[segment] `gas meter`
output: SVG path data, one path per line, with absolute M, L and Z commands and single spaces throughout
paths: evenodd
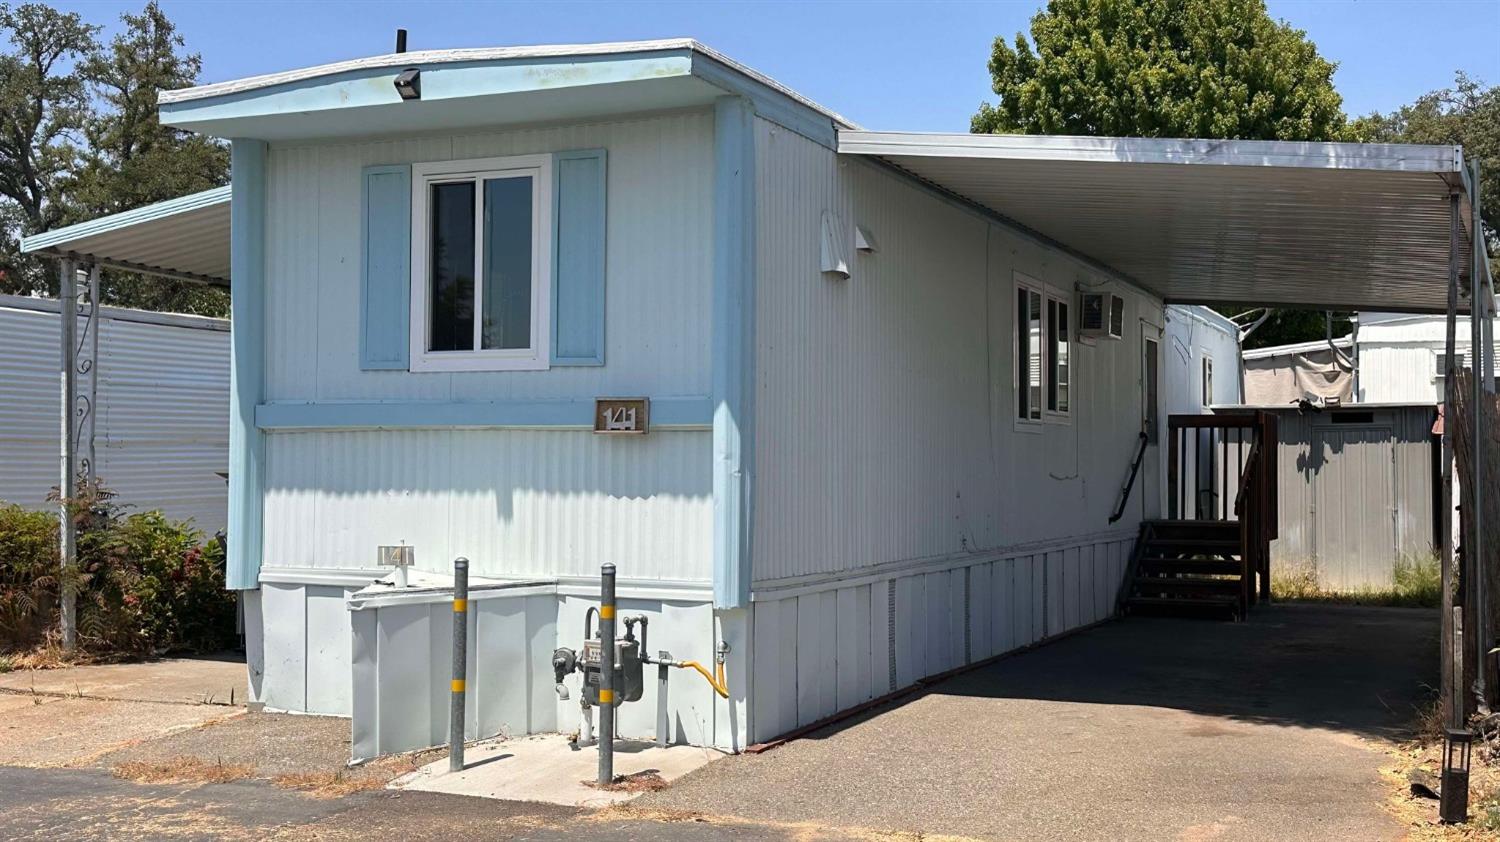
M 582 704 L 586 707 L 599 705 L 599 693 L 601 672 L 604 667 L 599 636 L 593 629 L 593 618 L 598 610 L 591 607 L 585 617 L 584 640 L 581 655 L 568 648 L 560 648 L 554 652 L 552 660 L 557 691 L 561 699 L 568 699 L 568 690 L 562 681 L 575 670 L 583 673 Z M 641 654 L 641 642 L 634 638 L 634 627 L 638 624 L 645 626 L 645 617 L 623 617 L 626 634 L 615 642 L 615 668 L 613 684 L 616 706 L 624 702 L 639 701 L 643 693 L 643 660 Z

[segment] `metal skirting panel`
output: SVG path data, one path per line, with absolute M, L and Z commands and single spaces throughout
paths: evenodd
M 247 664 L 249 668 L 252 700 L 277 710 L 348 716 L 351 710 L 350 658 L 351 648 L 350 628 L 345 600 L 354 589 L 336 586 L 282 583 L 264 583 L 257 591 L 247 592 L 245 607 Z
M 207 534 L 225 527 L 227 486 L 219 474 L 227 470 L 227 411 L 229 368 L 229 334 L 223 321 L 105 309 L 101 319 L 96 443 L 99 476 L 131 511 L 159 509 L 173 519 L 190 519 Z M 58 485 L 58 319 L 55 302 L 0 301 L 0 440 L 0 499 L 34 508 L 44 507 L 47 493 Z
M 351 759 L 358 762 L 385 754 L 439 745 L 446 741 L 450 695 L 453 612 L 450 601 L 389 605 L 345 613 L 352 636 L 352 665 L 341 674 L 353 687 Z M 465 729 L 466 739 L 556 731 L 550 657 L 556 645 L 557 596 L 551 594 L 471 599 L 469 603 L 468 694 Z
M 1300 415 L 1295 409 L 1279 410 L 1279 503 L 1280 537 L 1271 543 L 1273 574 L 1315 570 L 1322 587 L 1337 589 L 1390 586 L 1395 562 L 1434 553 L 1434 438 L 1431 432 L 1436 413 L 1432 406 L 1361 408 L 1355 405 L 1342 409 Z M 1334 416 L 1358 413 L 1370 419 L 1359 423 L 1333 423 Z
M 763 120 L 757 123 L 757 268 L 752 573 L 756 587 L 917 558 L 929 558 L 1086 534 L 1105 529 L 1141 429 L 1141 320 L 1161 325 L 1161 303 L 1123 284 L 1111 284 L 1073 259 L 988 220 L 875 163 L 843 157 Z M 1078 286 L 1108 289 L 1126 299 L 1125 338 L 1074 344 L 1073 413 L 1023 430 L 1017 426 L 1013 389 L 1015 276 L 1019 271 L 1075 305 Z M 1134 491 L 1126 525 L 1155 512 L 1160 500 L 1159 470 L 1148 468 Z M 824 210 L 828 209 L 830 239 L 847 264 L 848 278 L 822 271 Z M 856 225 L 875 238 L 877 252 L 857 252 L 852 244 Z
M 867 582 L 836 583 L 785 597 L 758 594 L 752 608 L 753 660 L 752 742 L 768 740 L 932 676 L 1007 653 L 1110 617 L 1134 541 L 1116 537 L 1038 552 L 1009 555 L 922 572 L 896 573 Z
M 281 432 L 268 435 L 264 546 L 266 567 L 357 568 L 373 566 L 377 545 L 406 543 L 415 547 L 417 568 L 446 574 L 454 556 L 467 556 L 475 577 L 596 575 L 603 561 L 615 562 L 623 578 L 708 581 L 711 557 L 711 434 L 707 432 L 654 432 L 638 437 L 605 437 L 586 432 L 508 430 Z
M 272 147 L 268 174 L 266 401 L 422 400 L 454 401 L 541 398 L 591 398 L 601 395 L 709 395 L 713 200 L 713 118 L 707 110 L 585 124 L 362 142 Z M 361 168 L 367 165 L 449 160 L 602 148 L 608 150 L 605 365 L 557 367 L 547 371 L 439 372 L 362 371 L 359 362 Z

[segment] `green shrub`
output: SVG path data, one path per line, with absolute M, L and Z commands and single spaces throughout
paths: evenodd
M 215 651 L 235 643 L 235 598 L 224 589 L 224 553 L 218 540 L 208 540 L 189 523 L 171 521 L 157 511 L 125 515 L 108 488 L 81 484 L 76 496 L 66 501 L 77 525 L 78 566 L 64 573 L 58 566 L 56 515 L 44 512 L 27 512 L 13 505 L 0 506 L 0 650 L 36 645 L 47 629 L 57 627 L 57 598 L 62 581 L 71 583 L 77 595 L 79 643 L 90 652 L 140 655 L 174 650 Z
M 1310 563 L 1278 563 L 1273 571 L 1272 592 L 1273 599 L 1330 603 L 1409 607 L 1438 607 L 1441 593 L 1440 562 L 1436 554 L 1398 557 L 1393 569 L 1393 584 L 1389 587 L 1364 587 L 1342 591 L 1326 590 L 1319 581 L 1316 567 Z
M 56 609 L 58 520 L 54 514 L 26 510 L 14 504 L 0 503 L 0 648 L 7 642 L 14 646 L 30 646 L 40 641 Z

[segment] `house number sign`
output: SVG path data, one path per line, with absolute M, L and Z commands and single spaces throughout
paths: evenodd
M 597 398 L 594 420 L 594 432 L 604 434 L 643 434 L 649 431 L 649 398 Z

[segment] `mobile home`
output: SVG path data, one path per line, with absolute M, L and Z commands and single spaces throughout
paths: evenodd
M 604 562 L 618 566 L 622 613 L 650 617 L 651 650 L 726 667 L 727 699 L 697 681 L 673 683 L 666 727 L 674 740 L 737 751 L 930 677 L 1112 617 L 1140 525 L 1166 511 L 1166 304 L 1316 304 L 1300 277 L 1327 266 L 1318 293 L 1359 305 L 1371 275 L 1328 263 L 1328 233 L 1382 225 L 1406 237 L 1365 245 L 1433 262 L 1383 279 L 1381 301 L 1436 313 L 1446 299 L 1450 185 L 1468 178 L 1455 148 L 872 133 L 693 40 L 401 53 L 163 93 L 164 123 L 231 140 L 235 382 L 232 394 L 229 584 L 245 593 L 252 691 L 269 708 L 351 715 L 354 758 L 441 742 L 447 727 L 452 561 L 469 559 L 469 736 L 572 730 L 580 709 L 553 692 L 552 649 L 579 645 Z M 619 715 L 623 735 L 656 733 L 652 682 Z M 406 584 L 377 564 L 377 548 L 407 546 L 417 563 Z M 1214 365 L 1211 400 L 1237 385 Z M 1405 201 L 1364 201 L 1405 190 Z

